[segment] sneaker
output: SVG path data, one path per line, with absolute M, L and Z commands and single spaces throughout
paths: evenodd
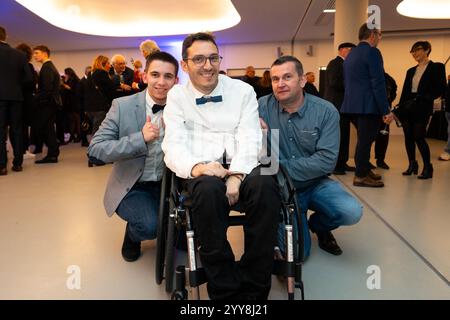
M 441 154 L 438 159 L 442 161 L 449 161 L 450 159 L 450 154 L 446 152 L 445 152 Z

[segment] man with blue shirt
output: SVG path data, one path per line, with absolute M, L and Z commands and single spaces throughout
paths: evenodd
M 112 216 L 115 212 L 127 222 L 124 240 L 122 247 L 122 255 L 125 260 L 130 262 L 139 259 L 141 248 L 141 241 L 155 239 L 157 231 L 157 215 L 159 206 L 161 182 L 164 166 L 161 145 L 164 132 L 162 119 L 163 109 L 166 103 L 168 91 L 177 83 L 178 63 L 174 57 L 165 52 L 157 52 L 147 57 L 144 80 L 148 85 L 147 90 L 133 95 L 113 100 L 112 106 L 90 144 L 88 151 L 89 156 L 94 157 L 106 163 L 114 162 L 114 166 L 107 185 L 104 200 L 104 205 L 108 216 Z
M 327 177 L 334 170 L 339 150 L 339 114 L 335 107 L 327 101 L 309 94 L 304 94 L 303 88 L 306 82 L 301 62 L 293 56 L 282 56 L 272 64 L 271 71 L 273 94 L 258 99 L 262 129 L 267 129 L 269 139 L 273 130 L 279 130 L 279 162 L 288 172 L 297 190 L 297 196 L 301 211 L 301 217 L 306 221 L 306 213 L 308 209 L 314 211 L 308 222 L 309 227 L 318 237 L 319 246 L 324 250 L 335 255 L 339 255 L 343 252 L 330 231 L 342 225 L 351 225 L 356 223 L 360 220 L 362 213 L 362 205 L 336 181 Z M 308 256 L 310 251 L 310 239 L 309 232 L 304 232 L 305 255 Z

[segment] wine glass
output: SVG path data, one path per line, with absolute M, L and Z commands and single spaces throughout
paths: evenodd
M 386 123 L 384 128 L 381 130 L 380 131 L 381 134 L 383 135 L 387 135 L 389 134 L 388 127 L 389 124 Z

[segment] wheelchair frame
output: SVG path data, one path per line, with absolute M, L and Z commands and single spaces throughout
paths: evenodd
M 200 299 L 199 286 L 207 282 L 206 276 L 203 268 L 198 266 L 195 234 L 192 223 L 189 200 L 181 190 L 179 179 L 167 167 L 164 172 L 162 181 L 157 234 L 157 246 L 155 276 L 156 284 L 161 284 L 164 279 L 166 292 L 171 293 L 171 300 L 184 300 L 188 298 L 188 292 L 186 288 L 186 278 L 189 278 L 189 285 L 193 299 Z M 279 184 L 282 203 L 280 215 L 280 220 L 284 221 L 284 228 L 286 248 L 283 260 L 274 260 L 272 273 L 286 278 L 287 286 L 288 300 L 295 300 L 295 288 L 300 289 L 301 300 L 304 300 L 304 288 L 302 278 L 302 265 L 304 261 L 304 253 L 303 242 L 296 239 L 303 239 L 303 229 L 301 216 L 294 220 L 294 215 L 299 215 L 301 211 L 298 205 L 293 184 L 285 169 L 281 165 L 276 177 Z M 187 268 L 183 265 L 175 266 L 175 260 L 176 246 L 183 246 L 183 240 L 187 241 Z M 237 216 L 231 215 L 228 219 L 229 226 L 243 225 L 245 221 L 245 213 Z M 297 237 L 294 236 L 294 224 L 296 220 Z M 174 290 L 174 277 L 176 281 Z M 183 232 L 186 238 L 182 237 Z

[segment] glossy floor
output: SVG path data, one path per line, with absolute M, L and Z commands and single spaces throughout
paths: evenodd
M 0 299 L 168 299 L 163 286 L 156 285 L 154 278 L 155 241 L 144 241 L 142 258 L 133 263 L 124 262 L 120 253 L 125 223 L 116 216 L 108 219 L 102 206 L 104 188 L 111 166 L 88 168 L 85 156 L 86 149 L 75 145 L 61 147 L 62 152 L 59 164 L 35 165 L 32 160 L 25 160 L 23 172 L 17 173 L 9 170 L 8 175 L 0 177 L 0 288 Z M 450 299 L 450 201 L 448 197 L 450 188 L 450 163 L 433 160 L 435 172 L 433 180 L 419 181 L 415 176 L 405 177 L 400 174 L 407 167 L 401 136 L 392 136 L 387 161 L 391 170 L 376 170 L 383 175 L 387 187 L 379 189 L 352 187 L 353 174 L 337 177 L 364 204 L 364 216 L 356 226 L 338 228 L 334 233 L 344 252 L 340 257 L 333 256 L 319 249 L 314 236 L 311 256 L 305 264 L 303 275 L 307 299 Z M 242 251 L 242 231 L 236 227 L 229 230 L 231 242 L 238 258 Z M 274 277 L 270 299 L 285 299 L 284 284 Z M 436 160 L 444 145 L 443 141 L 431 140 L 432 156 Z M 80 273 L 80 283 L 73 275 Z M 207 297 L 204 287 L 202 289 L 203 298 Z M 374 280 L 374 275 L 379 275 L 379 282 Z M 380 288 L 368 289 L 378 284 Z

